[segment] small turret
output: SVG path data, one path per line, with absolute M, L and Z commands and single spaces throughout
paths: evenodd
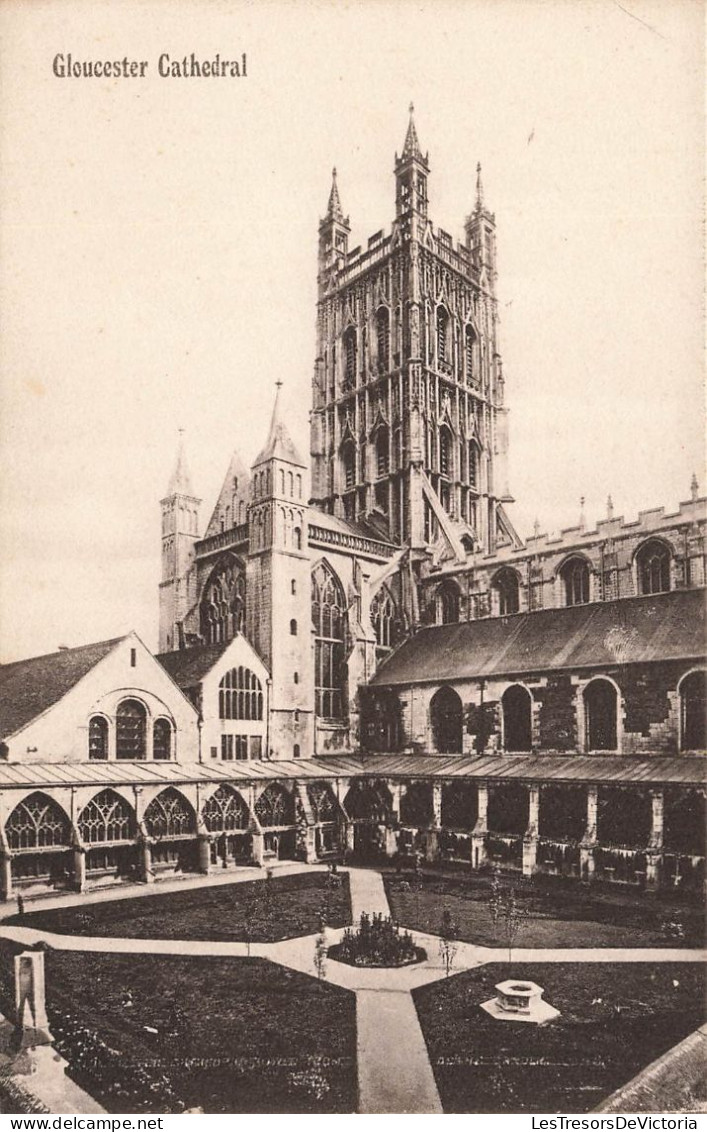
M 175 466 L 168 482 L 167 493 L 161 501 L 162 523 L 162 567 L 160 589 L 159 649 L 162 653 L 177 647 L 179 637 L 178 628 L 195 599 L 194 546 L 199 537 L 199 510 L 202 500 L 194 495 L 185 452 L 183 430 L 181 430 Z
M 487 208 L 485 204 L 481 164 L 477 162 L 477 170 L 474 211 L 467 217 L 465 224 L 466 240 L 471 256 L 472 264 L 479 274 L 482 285 L 492 293 L 495 289 L 496 268 L 495 217 Z
M 396 216 L 399 221 L 409 222 L 413 228 L 413 235 L 420 234 L 415 232 L 414 217 L 426 222 L 428 207 L 427 180 L 430 171 L 428 153 L 423 157 L 419 142 L 414 119 L 414 107 L 411 102 L 409 109 L 409 122 L 401 157 L 395 156 L 396 199 Z
M 332 274 L 343 266 L 348 252 L 348 240 L 351 230 L 348 218 L 344 217 L 339 194 L 336 167 L 332 171 L 332 183 L 325 217 L 320 221 L 319 230 L 318 280 L 320 290 L 326 290 L 330 282 Z

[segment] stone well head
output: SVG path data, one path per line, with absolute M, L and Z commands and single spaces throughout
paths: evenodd
M 532 1006 L 542 999 L 543 988 L 531 981 L 510 979 L 498 984 L 495 987 L 500 1008 L 509 1012 L 531 1013 Z

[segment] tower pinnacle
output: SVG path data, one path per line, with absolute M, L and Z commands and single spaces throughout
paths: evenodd
M 337 181 L 337 170 L 335 166 L 332 170 L 332 183 L 327 208 L 326 219 L 340 222 L 344 222 L 344 215 L 340 200 Z
M 186 458 L 184 442 L 184 429 L 179 428 L 179 442 L 176 460 L 174 468 L 168 484 L 167 493 L 168 496 L 178 494 L 192 496 L 193 494 L 190 475 Z
M 479 211 L 484 208 L 484 194 L 482 176 L 482 167 L 480 161 L 477 165 L 476 196 L 476 210 Z
M 424 160 L 420 148 L 414 120 L 414 105 L 410 101 L 409 110 L 409 120 L 407 132 L 401 158 L 404 159 L 415 158 L 422 161 Z

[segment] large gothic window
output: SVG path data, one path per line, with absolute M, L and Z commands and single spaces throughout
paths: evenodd
M 147 714 L 144 705 L 136 699 L 126 699 L 119 704 L 116 714 L 116 758 L 127 760 L 142 760 L 147 757 L 146 742 Z
M 376 321 L 376 327 L 378 366 L 380 372 L 387 372 L 390 367 L 390 320 L 388 308 L 383 307 L 377 312 Z
M 588 603 L 590 599 L 590 574 L 588 562 L 583 558 L 575 556 L 567 560 L 560 571 L 564 589 L 565 603 L 568 607 Z
M 508 568 L 504 568 L 497 573 L 493 579 L 492 586 L 498 596 L 498 615 L 508 615 L 517 613 L 519 609 L 519 579 L 515 570 Z
M 247 830 L 249 825 L 249 812 L 246 804 L 240 795 L 228 785 L 222 784 L 208 801 L 202 806 L 202 814 L 206 828 L 210 833 L 217 833 L 227 831 Z
M 378 478 L 382 477 L 387 475 L 389 470 L 389 431 L 387 427 L 380 427 L 376 435 L 376 473 Z
M 106 718 L 102 716 L 94 716 L 89 720 L 88 754 L 90 760 L 106 760 L 108 757 L 108 722 Z
M 226 642 L 232 639 L 236 633 L 243 631 L 245 619 L 245 573 L 236 559 L 229 559 L 218 564 L 208 581 L 201 602 L 201 632 L 206 643 L 211 644 Z
M 636 556 L 637 564 L 638 587 L 641 594 L 647 595 L 670 591 L 670 571 L 671 555 L 668 546 L 660 540 L 655 539 L 649 541 L 640 548 Z
M 352 327 L 344 333 L 344 355 L 345 371 L 344 378 L 345 388 L 351 388 L 355 385 L 357 364 L 357 347 L 356 330 Z
M 70 824 L 68 818 L 56 803 L 49 797 L 39 792 L 35 792 L 15 807 L 8 820 L 5 829 L 8 845 L 11 850 L 32 850 L 40 848 L 67 847 L 71 839 Z
M 478 381 L 477 364 L 477 337 L 473 328 L 468 324 L 465 329 L 465 352 L 466 374 L 466 379 L 469 384 Z
M 438 592 L 439 608 L 439 618 L 442 624 L 458 623 L 460 618 L 460 592 L 456 583 L 452 581 L 448 581 L 443 584 Z
M 136 834 L 136 827 L 133 809 L 120 795 L 109 789 L 103 791 L 90 801 L 81 812 L 78 819 L 79 831 L 84 844 L 102 844 L 111 842 L 130 841 L 134 839 Z
M 281 784 L 274 783 L 268 786 L 257 802 L 255 808 L 257 817 L 262 827 L 268 828 L 293 825 L 295 821 L 295 810 L 293 797 Z
M 390 590 L 384 584 L 371 601 L 371 621 L 379 649 L 390 649 L 396 646 L 402 638 L 404 630 L 403 622 L 399 612 L 397 604 Z
M 329 566 L 322 561 L 314 570 L 312 576 L 312 619 L 315 636 L 315 710 L 318 717 L 325 718 L 342 718 L 345 714 L 346 680 L 345 646 L 347 627 L 346 603 L 343 589 Z
M 263 695 L 261 681 L 249 668 L 241 666 L 228 671 L 222 678 L 219 685 L 219 717 L 223 719 L 244 720 L 263 720 Z
M 194 812 L 181 794 L 173 788 L 168 788 L 160 793 L 148 806 L 145 812 L 144 822 L 148 836 L 160 839 L 168 839 L 178 837 L 187 836 L 196 832 L 196 820 Z

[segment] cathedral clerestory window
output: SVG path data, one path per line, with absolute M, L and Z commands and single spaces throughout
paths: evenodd
M 216 566 L 205 588 L 200 607 L 201 631 L 205 643 L 212 644 L 223 643 L 230 640 L 239 632 L 243 631 L 245 620 L 245 572 L 236 559 L 229 559 Z
M 347 625 L 347 610 L 343 589 L 329 566 L 322 561 L 314 570 L 312 576 L 312 620 L 315 637 L 315 709 L 317 717 L 337 719 L 344 717 L 347 679 L 345 652 Z

